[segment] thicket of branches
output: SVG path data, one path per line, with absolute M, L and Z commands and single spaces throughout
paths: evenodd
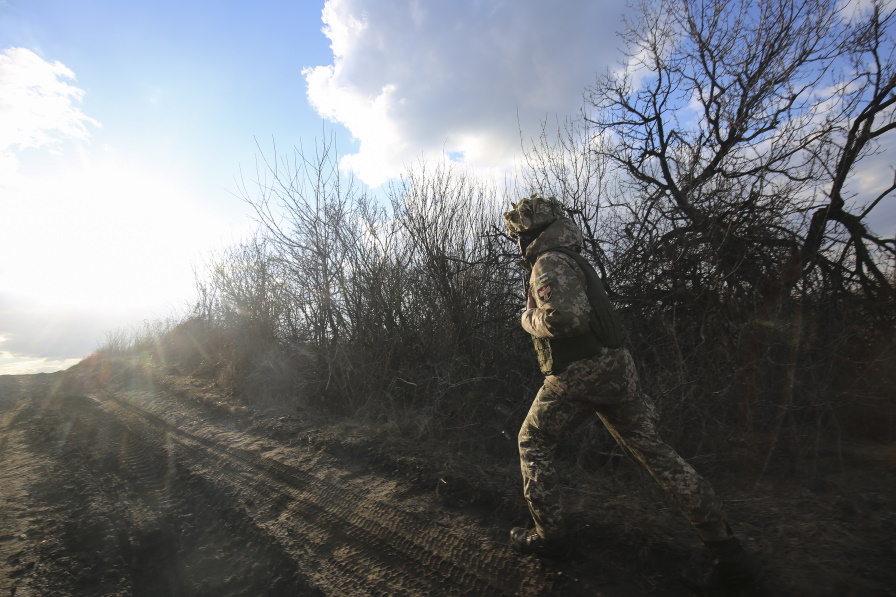
M 819 436 L 836 432 L 838 407 L 869 390 L 869 373 L 892 348 L 894 238 L 881 237 L 869 228 L 869 215 L 896 191 L 892 153 L 879 155 L 895 142 L 896 71 L 893 8 L 881 2 L 847 4 L 830 0 L 732 0 L 710 3 L 691 1 L 646 3 L 626 34 L 629 69 L 623 74 L 607 73 L 588 91 L 591 110 L 584 119 L 590 133 L 607 141 L 593 150 L 618 174 L 627 213 L 619 223 L 626 236 L 617 246 L 614 277 L 622 298 L 641 302 L 639 322 L 652 346 L 687 346 L 680 358 L 654 350 L 654 364 L 688 362 L 686 370 L 671 371 L 682 386 L 716 377 L 716 387 L 700 389 L 728 398 L 728 407 L 714 409 L 719 432 L 735 423 L 737 438 L 753 448 L 757 442 L 774 446 L 787 423 L 816 424 Z M 837 387 L 845 370 L 853 377 L 846 391 Z M 880 398 L 888 397 L 883 386 L 874 389 Z M 707 421 L 703 410 L 691 414 Z
M 896 242 L 868 226 L 877 210 L 895 197 L 892 147 L 896 141 L 896 73 L 893 12 L 882 1 L 856 7 L 829 0 L 645 1 L 624 36 L 629 52 L 624 70 L 602 74 L 588 91 L 584 116 L 528 142 L 518 188 L 561 197 L 585 232 L 585 252 L 598 268 L 624 319 L 645 386 L 664 412 L 664 433 L 687 455 L 736 452 L 760 471 L 780 448 L 810 455 L 846 438 L 896 439 L 894 316 Z M 463 427 L 482 442 L 514 429 L 539 384 L 534 359 L 518 318 L 524 302 L 514 247 L 502 233 L 500 213 L 513 197 L 449 167 L 419 165 L 377 199 L 339 173 L 334 146 L 325 144 L 312 151 L 271 152 L 242 191 L 262 226 L 258 237 L 224 254 L 200 284 L 201 297 L 193 318 L 180 327 L 186 336 L 205 338 L 193 365 L 208 368 L 252 401 L 264 393 L 340 411 L 405 421 L 416 433 L 443 436 Z
M 419 436 L 440 436 L 451 429 L 486 430 L 481 445 L 501 436 L 535 382 L 528 341 L 518 324 L 522 287 L 511 246 L 497 227 L 502 209 L 497 191 L 448 166 L 415 168 L 376 199 L 339 172 L 335 146 L 326 142 L 307 152 L 297 147 L 285 155 L 272 151 L 260 162 L 252 182 L 243 185 L 243 197 L 254 208 L 261 231 L 258 236 L 220 255 L 199 280 L 200 299 L 191 318 L 171 333 L 193 358 L 174 358 L 193 373 L 214 375 L 230 390 L 258 403 L 276 400 L 396 421 Z M 200 351 L 183 338 L 199 338 Z

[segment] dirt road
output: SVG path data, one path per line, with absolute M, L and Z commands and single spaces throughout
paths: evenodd
M 320 420 L 310 411 L 281 415 L 253 413 L 233 398 L 228 402 L 201 379 L 173 376 L 130 361 L 121 366 L 96 363 L 53 375 L 0 376 L 0 597 L 329 595 L 336 596 L 511 596 L 684 597 L 677 574 L 701 552 L 693 532 L 665 496 L 645 478 L 584 477 L 574 466 L 568 470 L 567 504 L 576 517 L 577 556 L 565 563 L 518 556 L 507 546 L 507 528 L 526 519 L 512 462 L 476 473 L 475 499 L 441 470 L 435 446 L 390 445 L 361 423 L 354 433 L 345 421 Z M 895 595 L 896 516 L 896 446 L 875 445 L 825 464 L 819 460 L 811 474 L 781 474 L 760 487 L 729 486 L 724 489 L 738 533 L 761 558 L 780 597 L 891 597 Z
M 637 594 L 620 585 L 599 593 L 571 569 L 517 556 L 506 547 L 503 529 L 484 527 L 461 513 L 447 512 L 433 496 L 407 491 L 400 482 L 384 479 L 350 462 L 339 462 L 292 441 L 290 445 L 237 426 L 233 418 L 156 388 L 77 387 L 57 374 L 0 378 L 0 592 L 1 596 L 100 595 L 206 595 L 215 597 L 261 595 L 474 595 Z

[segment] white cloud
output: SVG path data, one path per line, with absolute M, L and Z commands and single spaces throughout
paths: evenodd
M 0 351 L 0 375 L 18 375 L 55 372 L 66 369 L 78 363 L 81 359 L 70 359 L 58 360 L 38 358 L 22 358 L 7 352 Z
M 842 19 L 847 22 L 854 23 L 861 19 L 865 18 L 873 9 L 875 0 L 841 0 L 838 4 L 837 8 Z M 887 11 L 892 9 L 896 3 L 892 0 L 884 0 L 881 4 L 882 14 L 886 14 Z
M 83 309 L 46 310 L 37 305 L 32 298 L 12 295 L 5 291 L 0 291 L 0 374 L 11 373 L 25 373 L 55 370 L 69 366 L 97 349 L 111 328 L 108 323 L 109 314 L 99 314 Z M 126 320 L 121 314 L 115 321 L 123 324 Z
M 583 90 L 618 56 L 615 32 L 620 26 L 625 0 L 541 2 L 537 0 L 425 3 L 419 0 L 327 0 L 322 15 L 334 55 L 333 64 L 304 69 L 309 103 L 324 117 L 344 125 L 359 142 L 358 152 L 344 156 L 341 166 L 374 187 L 401 173 L 405 166 L 420 159 L 441 160 L 450 155 L 477 169 L 501 172 L 511 167 L 519 148 L 520 128 L 526 137 L 536 134 L 541 120 L 570 117 L 581 109 Z
M 23 48 L 9 48 L 0 53 L 0 180 L 15 173 L 18 168 L 18 161 L 15 154 L 17 150 L 52 145 L 62 139 L 69 138 L 85 140 L 89 137 L 88 125 L 99 126 L 97 122 L 83 113 L 77 106 L 81 101 L 84 91 L 67 82 L 75 80 L 74 73 L 60 62 L 47 62 L 30 50 Z
M 892 163 L 895 139 L 887 139 L 889 146 L 881 153 L 868 156 L 859 162 L 847 180 L 845 192 L 852 197 L 847 203 L 847 209 L 853 213 L 860 213 L 886 189 L 894 182 L 894 167 Z M 873 232 L 882 236 L 892 237 L 896 232 L 896 197 L 892 191 L 888 197 L 879 203 L 870 213 L 865 222 Z

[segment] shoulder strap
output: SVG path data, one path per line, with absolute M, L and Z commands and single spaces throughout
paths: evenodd
M 607 295 L 599 276 L 592 265 L 580 254 L 570 249 L 563 247 L 557 247 L 550 250 L 560 252 L 572 258 L 583 272 L 586 278 L 588 299 L 591 306 L 591 315 L 590 322 L 593 330 L 603 345 L 609 348 L 619 348 L 623 342 L 623 330 L 621 322 Z

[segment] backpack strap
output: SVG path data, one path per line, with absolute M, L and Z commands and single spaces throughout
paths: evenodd
M 550 250 L 560 252 L 572 258 L 583 272 L 586 278 L 587 286 L 586 291 L 591 308 L 589 324 L 603 346 L 610 348 L 618 348 L 623 345 L 624 335 L 622 323 L 607 295 L 599 276 L 592 265 L 580 254 L 570 249 L 563 247 L 558 247 Z

